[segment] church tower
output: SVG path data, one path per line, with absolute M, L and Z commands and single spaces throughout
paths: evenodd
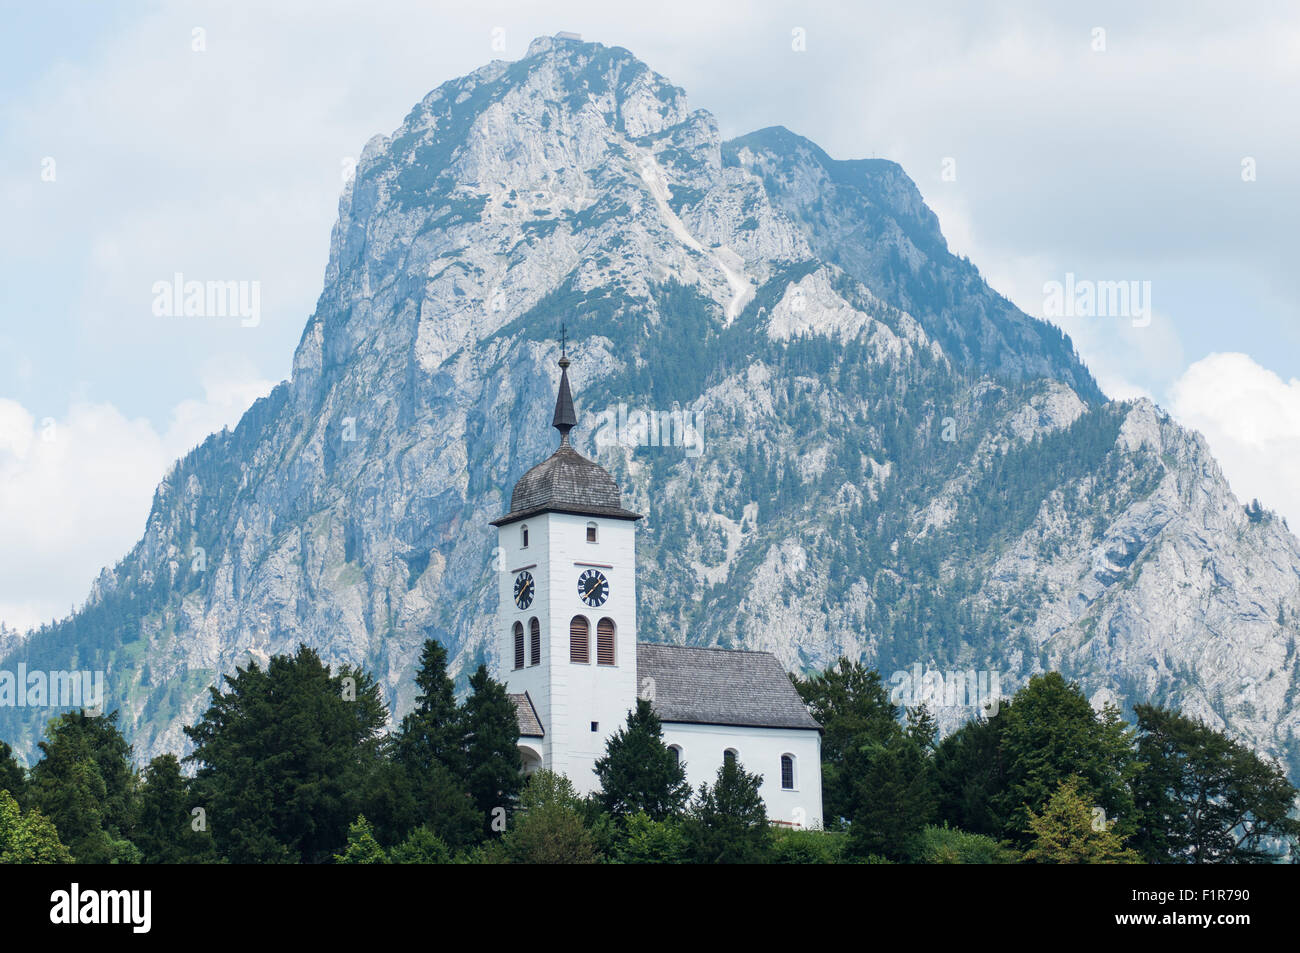
M 635 522 L 642 517 L 622 507 L 619 488 L 607 470 L 579 454 L 569 440 L 577 419 L 567 373 L 571 363 L 562 349 L 560 382 L 552 425 L 560 434 L 560 445 L 549 458 L 528 471 L 514 487 L 509 513 L 495 521 L 501 555 L 499 632 L 500 670 L 520 712 L 522 750 L 526 772 L 544 768 L 567 775 L 581 795 L 598 788 L 593 763 L 604 754 L 607 739 L 624 724 L 637 695 Z

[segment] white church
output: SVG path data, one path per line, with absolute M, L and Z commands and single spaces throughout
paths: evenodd
M 724 759 L 736 758 L 745 770 L 763 776 L 761 791 L 771 821 L 785 826 L 822 827 L 821 732 L 778 660 L 770 653 L 637 643 L 635 527 L 641 516 L 622 507 L 619 487 L 607 470 L 577 453 L 568 437 L 577 420 L 567 375 L 569 360 L 564 356 L 553 423 L 562 437 L 556 453 L 527 472 L 514 487 L 509 513 L 494 521 L 507 571 L 500 574 L 500 666 L 519 715 L 520 749 L 527 772 L 544 768 L 566 775 L 582 795 L 600 788 L 593 766 L 640 696 L 649 699 L 663 724 L 664 740 L 683 766 L 692 790 L 713 782 Z

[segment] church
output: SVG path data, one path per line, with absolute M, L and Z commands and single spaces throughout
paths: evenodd
M 613 733 L 623 726 L 639 695 L 650 701 L 663 724 L 664 739 L 684 769 L 693 790 L 714 782 L 724 759 L 736 759 L 746 771 L 763 776 L 761 791 L 771 821 L 791 827 L 822 827 L 821 732 L 779 661 L 770 653 L 637 642 L 635 528 L 641 516 L 622 507 L 620 489 L 608 471 L 579 454 L 569 440 L 577 419 L 567 373 L 570 362 L 564 353 L 553 423 L 561 441 L 554 454 L 525 473 L 512 490 L 510 512 L 494 521 L 505 571 L 500 573 L 500 669 L 518 713 L 521 752 L 527 773 L 544 768 L 567 776 L 581 795 L 600 789 L 593 767 Z

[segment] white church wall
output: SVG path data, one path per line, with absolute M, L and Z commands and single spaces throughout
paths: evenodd
M 623 724 L 636 697 L 636 595 L 634 522 L 549 512 L 524 521 L 529 527 L 529 547 L 521 548 L 520 522 L 500 528 L 499 538 L 508 566 L 500 588 L 503 612 L 499 637 L 500 665 L 510 692 L 528 691 L 547 735 L 541 744 L 544 766 L 569 777 L 581 795 L 597 789 L 594 761 L 603 755 L 608 738 Z M 536 615 L 542 628 L 543 648 L 541 665 L 516 670 L 513 666 L 513 625 L 518 620 L 524 625 L 526 643 L 528 620 Z M 579 599 L 577 579 L 586 568 L 597 568 L 607 576 L 610 594 L 603 606 L 589 607 Z M 576 614 L 587 618 L 591 651 L 588 664 L 570 662 L 570 622 Z M 530 565 L 538 591 L 530 609 L 519 611 L 512 600 L 516 571 Z M 599 620 L 608 617 L 615 622 L 615 665 L 597 664 L 596 631 Z M 596 522 L 597 542 L 586 542 L 587 523 Z
M 820 759 L 820 733 L 812 730 L 664 723 L 663 732 L 666 745 L 679 747 L 688 782 L 696 792 L 702 783 L 714 784 L 726 750 L 734 748 L 741 766 L 749 773 L 763 775 L 760 791 L 770 819 L 809 828 L 822 828 L 822 793 Z M 781 757 L 785 753 L 795 757 L 795 785 L 792 791 L 781 787 Z

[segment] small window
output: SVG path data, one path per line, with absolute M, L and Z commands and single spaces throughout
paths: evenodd
M 570 631 L 570 648 L 571 662 L 585 664 L 589 663 L 589 622 L 584 616 L 576 616 L 571 620 Z
M 514 668 L 517 669 L 524 667 L 524 630 L 521 623 L 517 622 L 513 626 L 514 648 Z
M 673 745 L 668 748 L 672 755 L 675 764 L 680 766 L 682 758 L 682 749 L 678 745 Z
M 734 749 L 726 749 L 724 752 L 724 765 L 735 766 L 738 760 L 738 752 Z
M 611 618 L 602 618 L 597 624 L 597 661 L 599 665 L 611 666 L 615 665 L 615 624 Z
M 538 665 L 541 660 L 541 637 L 539 620 L 535 617 L 531 619 L 529 624 L 530 632 L 531 665 Z
M 586 526 L 586 541 L 589 543 L 597 543 L 597 524 L 594 522 L 588 522 Z
M 521 528 L 521 548 L 528 548 L 529 544 L 529 531 L 527 525 L 523 525 Z
M 599 732 L 599 722 L 593 720 L 590 724 L 592 732 Z
M 784 790 L 793 790 L 795 787 L 795 761 L 792 755 L 786 754 L 781 755 L 781 785 Z

